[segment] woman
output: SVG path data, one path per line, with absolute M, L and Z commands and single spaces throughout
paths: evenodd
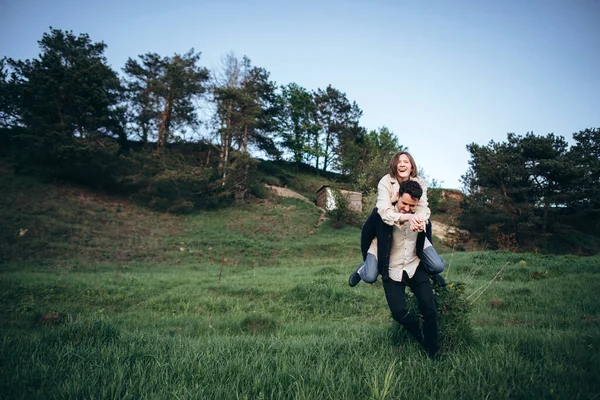
M 429 217 L 430 212 L 428 208 L 424 182 L 417 178 L 415 161 L 407 152 L 400 152 L 394 156 L 390 164 L 390 173 L 382 178 L 378 185 L 378 193 L 377 206 L 363 227 L 361 235 L 361 249 L 365 255 L 366 243 L 371 240 L 364 262 L 350 278 L 349 285 L 354 286 L 363 278 L 375 281 L 378 273 L 382 275 L 383 286 L 387 302 L 393 318 L 419 341 L 432 359 L 438 359 L 438 319 L 435 298 L 426 266 L 443 269 L 444 264 L 431 245 L 431 241 L 425 238 L 425 218 Z M 423 321 L 422 328 L 418 317 L 408 311 L 405 296 L 406 285 L 410 288 L 415 296 Z
M 430 223 L 428 224 L 430 213 L 428 206 L 425 180 L 417 176 L 417 167 L 413 157 L 407 152 L 403 151 L 398 153 L 391 159 L 388 174 L 381 178 L 378 184 L 378 196 L 375 210 L 385 224 L 392 226 L 400 226 L 408 222 L 413 231 L 427 233 L 419 238 L 418 247 L 418 256 L 425 265 L 425 269 L 431 273 L 440 273 L 444 267 L 444 262 L 435 251 L 432 246 L 431 231 Z M 378 251 L 376 234 L 377 226 L 373 213 L 363 227 L 361 234 L 361 245 L 364 261 L 349 278 L 350 287 L 356 286 L 362 279 L 369 284 L 375 282 L 380 272 L 378 266 Z M 399 196 L 399 186 L 403 181 L 413 180 L 419 183 L 423 192 L 412 214 L 400 213 L 397 207 Z M 437 276 L 438 283 L 442 284 L 443 280 L 442 276 Z

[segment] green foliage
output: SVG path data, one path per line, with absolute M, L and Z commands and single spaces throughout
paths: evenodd
M 202 167 L 181 156 L 178 152 L 167 151 L 162 152 L 159 158 L 153 151 L 140 151 L 133 153 L 130 157 L 122 159 L 124 169 L 119 176 L 119 182 L 126 192 L 132 193 L 133 199 L 156 210 L 177 213 L 185 213 L 196 209 L 209 208 L 228 203 L 232 198 L 232 189 L 229 185 L 224 187 L 218 179 L 217 172 L 211 167 Z
M 332 186 L 336 184 L 336 179 L 339 175 L 332 173 L 324 173 L 322 172 L 318 174 L 315 168 L 303 163 L 299 164 L 282 161 L 260 161 L 257 167 L 255 179 L 270 185 L 286 187 L 299 193 L 313 201 L 315 200 L 317 190 L 324 185 Z
M 470 345 L 474 344 L 475 336 L 471 320 L 472 316 L 472 305 L 467 299 L 465 283 L 453 282 L 444 287 L 438 285 L 433 283 L 434 291 L 436 298 L 438 317 L 439 343 L 442 352 L 452 352 Z M 392 330 L 393 340 L 400 343 L 409 339 L 410 335 L 398 324 L 394 323 Z M 419 315 L 416 299 L 413 294 L 407 291 L 407 306 L 411 313 L 415 315 Z
M 258 172 L 266 183 L 273 184 L 280 186 L 285 186 L 291 184 L 294 178 L 294 172 L 298 172 L 296 168 L 292 168 L 282 162 L 266 161 L 262 161 L 258 168 Z
M 122 131 L 116 112 L 121 90 L 120 81 L 116 74 L 107 64 L 103 53 L 106 48 L 105 43 L 93 43 L 87 33 L 76 36 L 72 33 L 50 28 L 50 32 L 44 34 L 39 43 L 41 52 L 38 59 L 22 61 L 7 60 L 12 72 L 9 87 L 10 100 L 21 122 L 26 128 L 27 140 L 20 142 L 31 155 L 33 160 L 45 152 L 51 159 L 58 147 L 69 146 L 75 137 L 81 138 L 96 134 L 121 135 Z
M 42 183 L 30 177 L 16 176 L 1 176 L 0 181 L 0 218 L 3 222 L 3 228 L 0 232 L 0 262 L 40 259 L 39 265 L 46 265 L 43 260 L 49 258 L 67 260 L 72 266 L 85 265 L 91 261 L 97 262 L 106 261 L 121 262 L 153 258 L 165 252 L 164 240 L 172 232 L 177 231 L 176 223 L 169 215 L 147 215 L 148 211 L 135 206 L 125 199 L 112 197 L 77 186 L 60 186 Z
M 20 61 L 3 58 L 0 63 L 0 139 L 4 155 L 13 155 L 19 172 L 43 174 L 48 179 L 62 179 L 92 187 L 134 195 L 136 199 L 156 209 L 180 213 L 225 202 L 232 196 L 245 197 L 249 190 L 259 197 L 264 197 L 257 175 L 250 173 L 256 162 L 246 159 L 241 161 L 238 151 L 260 150 L 273 159 L 282 159 L 284 150 L 290 151 L 297 171 L 310 169 L 328 183 L 335 176 L 325 171 L 336 170 L 335 179 L 349 186 L 373 187 L 373 181 L 383 175 L 390 157 L 398 148 L 396 136 L 385 128 L 369 133 L 357 123 L 363 111 L 340 91 L 331 86 L 311 92 L 293 83 L 282 88 L 279 94 L 266 69 L 254 66 L 248 57 L 238 58 L 231 54 L 225 57 L 221 71 L 214 72 L 211 87 L 207 86 L 209 71 L 198 65 L 201 55 L 193 50 L 169 57 L 148 53 L 127 60 L 123 87 L 117 75 L 105 62 L 105 43 L 94 43 L 87 34 L 78 35 L 50 28 L 40 42 L 41 53 L 39 59 Z M 197 102 L 208 88 L 215 112 L 210 124 L 213 145 L 218 151 L 211 158 L 210 149 L 205 162 L 177 165 L 172 154 L 158 154 L 174 144 L 186 145 L 189 133 L 195 134 L 199 125 Z M 262 175 L 262 180 L 273 184 L 301 186 L 301 192 L 312 198 L 316 189 L 305 177 L 299 179 L 293 174 Z M 157 160 L 145 153 L 153 141 L 157 148 Z M 130 141 L 131 137 L 139 137 L 141 144 Z
M 16 106 L 17 106 L 15 97 L 16 93 L 15 88 L 9 78 L 9 70 L 8 68 L 9 62 L 7 58 L 1 58 L 0 61 L 0 140 L 3 145 L 2 148 L 7 148 L 9 144 L 8 139 L 8 128 L 17 125 L 19 118 Z
M 350 208 L 350 201 L 347 195 L 338 189 L 332 189 L 331 191 L 335 207 L 334 209 L 327 212 L 328 217 L 332 219 L 332 226 L 338 229 L 343 227 L 347 224 L 355 224 L 353 225 L 359 224 L 360 214 L 354 211 Z
M 103 54 L 106 48 L 105 43 L 93 43 L 87 34 L 76 36 L 71 32 L 52 29 L 39 42 L 41 51 L 39 59 L 21 61 L 7 60 L 12 71 L 10 81 L 6 83 L 6 106 L 2 106 L 3 119 L 17 170 L 21 172 L 33 172 L 52 179 L 65 179 L 99 188 L 114 189 L 114 173 L 117 168 L 117 153 L 126 152 L 128 147 L 122 119 L 123 111 L 117 104 L 121 99 L 121 86 L 117 75 L 107 64 Z M 110 137 L 116 137 L 118 141 L 111 141 Z
M 556 227 L 555 233 L 548 235 L 547 239 L 540 244 L 544 252 L 559 254 L 568 254 L 591 255 L 600 253 L 600 237 L 584 233 L 576 230 L 572 227 L 568 225 L 560 225 Z
M 215 83 L 211 90 L 211 99 L 215 107 L 214 124 L 220 127 L 216 130 L 220 154 L 219 169 L 223 180 L 227 180 L 227 175 L 235 172 L 235 168 L 230 164 L 233 149 L 242 150 L 247 154 L 251 145 L 272 157 L 279 158 L 280 153 L 271 134 L 278 131 L 278 119 L 280 112 L 280 104 L 275 92 L 275 83 L 269 81 L 269 73 L 263 68 L 252 66 L 250 59 L 244 56 L 242 60 L 237 59 L 233 54 L 229 54 L 224 59 L 219 78 L 215 78 Z
M 442 351 L 450 351 L 458 349 L 465 345 L 473 344 L 475 336 L 471 321 L 471 317 L 472 307 L 467 298 L 466 292 L 467 288 L 465 284 L 457 282 L 451 283 L 444 287 L 434 286 L 438 308 L 440 345 Z
M 319 89 L 312 95 L 316 108 L 316 120 L 319 127 L 318 146 L 315 167 L 319 169 L 320 154 L 322 157 L 322 170 L 335 169 L 344 173 L 348 171 L 349 167 L 357 160 L 357 147 L 362 140 L 364 129 L 358 126 L 358 121 L 362 115 L 362 111 L 355 102 L 350 103 L 345 94 L 329 85 L 325 90 Z
M 566 217 L 567 221 L 560 221 L 574 226 L 579 231 L 600 237 L 600 129 L 596 128 L 573 133 L 575 144 L 570 150 L 567 156 L 569 164 L 575 171 L 573 179 L 569 183 L 566 201 L 570 212 Z
M 376 187 L 375 186 L 362 195 L 362 211 L 363 221 L 366 220 L 376 206 L 377 197 L 378 193 Z
M 157 174 L 152 176 L 146 176 L 144 181 L 134 183 L 143 185 L 142 189 L 134 194 L 134 198 L 142 203 L 147 205 L 156 210 L 178 213 L 190 212 L 194 209 L 195 203 L 185 199 L 201 200 L 207 200 L 207 198 L 203 198 L 197 194 L 207 188 L 210 176 L 206 176 L 205 171 L 197 170 L 188 167 L 183 169 L 164 169 Z
M 462 178 L 469 193 L 462 205 L 461 225 L 472 232 L 482 237 L 494 248 L 499 248 L 506 235 L 513 235 L 519 248 L 524 249 L 548 248 L 546 239 L 560 236 L 559 224 L 567 224 L 579 231 L 594 233 L 598 224 L 597 201 L 591 199 L 593 192 L 583 188 L 597 187 L 598 181 L 597 167 L 598 159 L 593 143 L 598 135 L 598 130 L 589 130 L 573 135 L 578 144 L 569 149 L 565 139 L 552 134 L 542 137 L 529 133 L 523 137 L 508 133 L 507 141 L 502 143 L 490 142 L 487 146 L 467 145 L 472 157 L 469 170 Z M 579 220 L 577 216 L 587 215 L 586 221 Z
M 427 193 L 427 198 L 429 205 L 430 210 L 433 212 L 445 212 L 445 208 L 439 209 L 442 196 L 442 189 L 436 188 L 428 188 Z
M 262 182 L 253 182 L 248 188 L 249 193 L 253 196 L 259 199 L 267 199 L 271 198 L 271 190 L 265 186 Z
M 292 153 L 292 159 L 297 165 L 321 156 L 318 144 L 318 140 L 319 126 L 316 120 L 316 106 L 312 94 L 302 87 L 295 83 L 291 83 L 281 88 L 280 100 L 282 104 L 282 124 L 280 125 L 282 140 L 282 146 Z
M 450 218 L 454 218 L 461 214 L 461 203 L 464 196 L 461 191 L 456 190 L 444 189 L 433 187 L 434 188 L 429 187 L 427 193 L 428 197 L 429 207 L 434 214 L 445 214 Z
M 205 86 L 209 76 L 207 69 L 198 65 L 200 54 L 191 49 L 183 55 L 176 54 L 172 57 L 162 57 L 155 53 L 149 53 L 139 56 L 140 61 L 129 58 L 124 68 L 127 78 L 127 92 L 130 105 L 130 119 L 143 143 L 147 142 L 150 137 L 156 138 L 158 147 L 163 147 L 173 140 L 173 135 L 177 130 L 182 131 L 188 128 L 194 128 L 200 126 L 194 104 L 206 90 Z
M 361 153 L 360 157 L 350 169 L 350 173 L 355 179 L 358 186 L 361 190 L 366 191 L 376 188 L 380 179 L 389 172 L 389 167 L 390 161 L 395 154 L 406 149 L 399 144 L 397 136 L 386 127 L 382 127 L 377 130 L 372 130 L 365 135 L 364 144 L 361 149 Z

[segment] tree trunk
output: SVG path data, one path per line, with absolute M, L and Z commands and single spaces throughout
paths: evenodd
M 331 133 L 330 123 L 328 123 L 327 132 L 325 143 L 324 163 L 323 164 L 323 171 L 326 172 L 328 164 L 329 156 L 329 147 L 330 143 Z
M 205 167 L 208 167 L 210 162 L 210 157 L 212 149 L 212 148 L 209 147 L 206 159 L 206 162 Z
M 227 132 L 225 136 L 223 141 L 224 147 L 223 156 L 222 161 L 223 159 L 222 183 L 222 187 L 224 187 L 227 176 L 228 169 L 229 149 L 230 146 L 229 141 L 229 133 Z
M 157 144 L 158 147 L 161 148 L 165 146 L 167 142 L 170 128 L 171 118 L 172 102 L 172 98 L 171 93 L 169 93 L 166 100 L 165 108 L 162 114 L 161 121 L 159 128 Z
M 141 140 L 144 145 L 147 143 L 148 139 L 148 129 L 149 131 L 147 124 L 142 124 L 141 128 L 142 130 Z
M 62 110 L 59 102 L 57 100 L 56 102 L 56 107 L 59 120 L 59 125 L 61 129 L 61 131 L 64 131 L 66 125 L 64 121 Z
M 228 168 L 229 154 L 231 143 L 231 111 L 232 107 L 229 105 L 227 113 L 226 121 L 226 125 L 223 130 L 222 139 L 222 148 L 221 152 L 222 158 L 222 187 L 224 187 L 227 176 Z
M 317 177 L 319 174 L 319 140 L 318 142 L 319 136 L 320 135 L 316 134 L 315 139 L 315 144 L 316 160 L 315 164 Z
M 544 204 L 543 216 L 542 233 L 544 236 L 547 232 L 547 224 L 549 209 L 549 205 L 546 201 Z

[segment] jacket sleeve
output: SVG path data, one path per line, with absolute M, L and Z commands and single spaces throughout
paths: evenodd
M 413 179 L 415 179 L 420 185 L 422 187 L 423 193 L 417 204 L 415 208 L 415 215 L 420 216 L 423 220 L 427 220 L 431 217 L 431 212 L 428 206 L 427 191 L 427 185 L 425 180 L 419 177 Z
M 378 194 L 376 206 L 383 222 L 388 225 L 394 225 L 399 219 L 401 215 L 392 203 L 392 198 L 397 198 L 396 193 L 393 193 L 393 187 L 386 175 L 378 182 Z

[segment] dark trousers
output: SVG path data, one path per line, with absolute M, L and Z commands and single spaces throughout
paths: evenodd
M 397 322 L 401 324 L 422 343 L 428 353 L 433 356 L 437 354 L 438 350 L 438 324 L 437 311 L 433 291 L 429 277 L 420 264 L 412 278 L 409 278 L 405 271 L 402 277 L 402 283 L 389 279 L 383 280 L 383 285 L 387 302 L 393 317 Z M 423 324 L 422 337 L 418 318 L 409 313 L 406 307 L 405 289 L 407 285 L 414 294 L 417 300 L 420 312 L 423 317 Z

